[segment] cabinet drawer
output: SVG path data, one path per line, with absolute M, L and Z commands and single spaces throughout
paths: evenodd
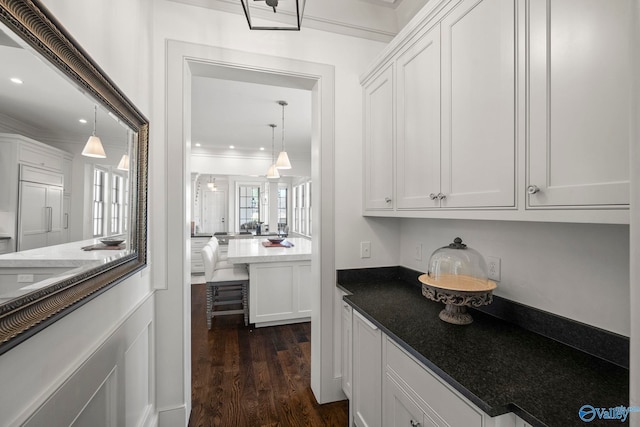
M 58 153 L 49 152 L 43 149 L 39 149 L 39 148 L 21 144 L 19 148 L 19 162 L 53 170 L 60 172 L 63 170 L 63 156 Z
M 477 426 L 482 426 L 483 415 L 469 404 L 464 398 L 444 384 L 438 378 L 401 349 L 394 342 L 387 338 L 385 342 L 386 362 L 386 370 L 391 371 L 411 390 L 425 402 L 435 414 L 451 426 L 464 426 L 468 427 Z
M 191 247 L 192 251 L 193 251 L 197 250 L 198 252 L 208 243 L 209 239 L 207 238 L 192 238 L 191 241 Z
M 191 266 L 191 273 L 198 272 L 198 273 L 203 272 L 204 272 L 204 263 L 201 261 L 193 261 L 192 259 Z

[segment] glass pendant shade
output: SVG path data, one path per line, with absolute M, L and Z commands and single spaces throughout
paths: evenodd
M 97 104 L 94 108 L 94 127 L 92 135 L 89 138 L 82 152 L 82 156 L 97 158 L 105 158 L 107 157 L 102 144 L 100 138 L 96 136 L 97 118 Z
M 281 169 L 291 169 L 291 164 L 289 160 L 288 155 L 285 151 L 281 151 L 283 152 L 280 152 L 276 163 L 276 168 Z
M 101 142 L 100 138 L 92 134 L 89 138 L 82 152 L 82 156 L 97 158 L 105 158 L 107 157 Z
M 129 156 L 128 154 L 124 154 L 121 159 L 117 167 L 118 170 L 128 171 L 129 169 L 129 165 L 130 161 Z
M 272 164 L 268 170 L 266 177 L 269 179 L 275 179 L 280 178 L 280 176 L 277 168 L 275 164 Z

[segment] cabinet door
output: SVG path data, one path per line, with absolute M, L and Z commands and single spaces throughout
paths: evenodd
M 364 210 L 393 210 L 394 167 L 393 169 L 394 125 L 393 66 L 392 63 L 364 87 Z
M 438 207 L 440 203 L 438 198 L 429 195 L 437 195 L 440 191 L 440 27 L 436 26 L 420 38 L 404 52 L 399 57 L 396 63 L 397 81 L 396 85 L 397 103 L 397 159 L 396 163 L 397 191 L 397 208 L 421 208 Z
M 608 1 L 594 0 L 551 0 L 543 2 L 530 2 L 529 65 L 529 170 L 528 185 L 535 185 L 540 190 L 529 196 L 529 206 L 570 206 L 629 205 L 629 167 L 631 76 L 629 29 L 632 2 L 625 0 Z
M 383 425 L 386 427 L 438 427 L 438 425 L 432 421 L 408 395 L 389 374 L 385 374 L 385 379 L 384 390 L 385 400 L 383 403 L 384 421 Z
M 47 246 L 60 244 L 64 242 L 64 225 L 63 221 L 64 217 L 63 212 L 64 205 L 63 201 L 64 199 L 63 188 L 56 186 L 48 186 L 46 193 L 46 206 L 49 211 L 48 217 L 49 225 L 47 236 Z
M 446 196 L 441 203 L 441 207 L 510 207 L 515 205 L 515 121 L 516 117 L 515 78 L 515 25 L 514 0 L 464 0 L 441 22 L 442 54 L 442 158 L 441 191 Z
M 381 399 L 382 365 L 382 335 L 380 330 L 357 312 L 354 312 L 353 319 L 353 410 L 354 424 L 359 427 L 382 427 Z
M 47 246 L 47 235 L 49 226 L 48 221 L 48 214 L 46 206 L 46 201 L 47 185 L 43 184 L 21 181 L 20 186 L 19 221 L 18 251 L 32 249 Z
M 342 383 L 342 388 L 348 399 L 352 399 L 352 343 L 353 339 L 352 334 L 352 309 L 350 305 L 345 302 L 342 302 L 342 343 L 341 347 Z

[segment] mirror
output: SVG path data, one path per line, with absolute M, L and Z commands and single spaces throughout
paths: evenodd
M 148 121 L 64 30 L 44 7 L 31 1 L 1 0 L 0 5 L 0 336 L 0 355 L 142 268 L 146 265 L 146 216 Z M 86 142 L 93 133 L 101 139 L 106 158 L 88 157 L 82 154 Z

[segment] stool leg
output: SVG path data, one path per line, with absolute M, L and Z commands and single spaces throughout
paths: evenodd
M 207 326 L 208 330 L 210 330 L 212 325 L 212 318 L 213 296 L 213 288 L 212 284 L 208 283 L 206 285 L 206 306 Z
M 242 301 L 244 316 L 244 322 L 245 326 L 248 326 L 248 288 L 248 283 L 244 282 L 242 288 L 242 297 L 243 303 Z

